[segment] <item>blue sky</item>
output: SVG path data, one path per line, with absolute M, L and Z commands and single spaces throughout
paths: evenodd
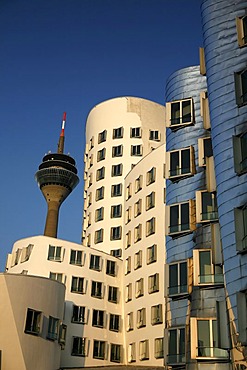
M 46 214 L 46 203 L 34 179 L 35 174 L 44 154 L 50 150 L 56 151 L 63 111 L 67 112 L 65 151 L 70 153 L 76 160 L 81 182 L 61 207 L 58 234 L 59 238 L 80 243 L 82 226 L 83 200 L 83 168 L 84 134 L 85 124 L 88 113 L 97 103 L 118 96 L 138 96 L 163 104 L 166 78 L 175 70 L 199 63 L 198 49 L 202 44 L 202 38 L 200 14 L 200 0 L 26 0 L 1 0 L 0 5 L 0 143 L 1 168 L 0 241 L 0 271 L 3 271 L 7 254 L 16 240 L 34 235 L 43 235 Z

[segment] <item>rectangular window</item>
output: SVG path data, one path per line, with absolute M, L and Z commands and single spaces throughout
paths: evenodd
M 110 351 L 110 360 L 111 362 L 115 362 L 120 363 L 121 361 L 121 345 L 117 344 L 111 344 Z
M 154 325 L 160 324 L 163 323 L 162 308 L 162 304 L 158 304 L 151 307 L 151 324 Z
M 83 294 L 85 293 L 84 286 L 84 278 L 82 277 L 76 277 L 72 276 L 71 291 L 71 292 L 76 293 Z
M 142 226 L 140 223 L 136 228 L 135 226 L 134 233 L 134 241 L 135 243 L 141 240 L 142 236 Z
M 112 197 L 121 196 L 122 194 L 122 184 L 114 184 L 116 185 L 112 185 L 111 191 L 111 195 Z
M 146 222 L 146 236 L 149 236 L 155 233 L 155 217 L 152 218 Z
M 202 191 L 197 191 L 196 194 L 196 222 L 199 223 L 214 221 L 216 221 L 218 218 L 217 200 L 216 193 L 212 192 Z
M 95 222 L 97 222 L 103 220 L 104 216 L 104 207 L 101 207 L 95 210 Z
M 131 256 L 130 256 L 124 261 L 126 261 L 125 266 L 126 266 L 125 273 L 126 274 L 130 273 L 131 271 Z
M 125 223 L 128 224 L 131 220 L 131 207 L 128 207 L 126 211 L 126 219 Z
M 115 205 L 111 206 L 111 218 L 118 218 L 122 216 L 122 206 L 120 203 L 119 205 Z
M 197 319 L 197 349 L 198 347 L 197 353 L 197 357 L 218 358 L 223 358 L 228 359 L 228 354 L 227 350 L 219 348 L 219 341 L 217 324 L 217 320 L 213 319 Z
M 63 274 L 61 273 L 50 272 L 49 278 L 53 280 L 55 280 L 62 283 L 64 281 L 63 276 Z
M 178 129 L 180 127 L 184 127 L 183 126 L 192 124 L 194 122 L 193 107 L 193 100 L 191 99 L 186 99 L 182 100 L 171 102 L 166 103 L 167 125 L 167 127 L 174 128 Z
M 126 330 L 129 331 L 133 330 L 134 327 L 133 322 L 133 312 L 131 312 L 127 314 L 127 318 L 126 323 L 127 323 Z
M 247 17 L 245 14 L 244 16 L 236 18 L 237 31 L 238 37 L 238 43 L 241 48 L 247 44 Z
M 118 127 L 120 128 L 113 129 L 113 139 L 123 138 L 123 127 Z
M 37 335 L 40 333 L 41 325 L 42 312 L 34 310 L 30 308 L 28 308 L 27 311 L 25 327 L 25 333 L 30 334 Z
M 150 130 L 149 133 L 149 140 L 158 141 L 160 141 L 160 132 L 157 130 Z
M 149 344 L 148 340 L 143 340 L 145 341 L 140 341 L 139 346 L 139 358 L 141 361 L 146 360 L 150 359 L 149 358 Z
M 48 260 L 53 261 L 62 262 L 62 247 L 60 246 L 55 246 L 49 245 L 48 258 Z
M 241 135 L 237 136 L 233 136 L 233 144 L 234 162 L 234 166 L 235 172 L 239 175 L 241 175 L 247 172 L 247 132 L 246 132 Z
M 72 345 L 72 350 L 71 355 L 74 356 L 80 356 L 85 357 L 87 355 L 86 352 L 86 344 L 87 342 L 85 337 L 75 337 L 74 335 Z
M 244 70 L 236 73 L 235 74 L 235 88 L 236 98 L 236 102 L 239 107 L 245 105 L 247 102 L 247 69 Z
M 82 258 L 83 252 L 78 250 L 71 250 L 70 259 L 70 264 L 76 265 L 78 266 L 82 266 Z
M 199 166 L 206 166 L 206 158 L 213 156 L 212 144 L 211 137 L 208 137 L 204 138 L 199 138 L 198 141 L 198 160 Z
M 134 217 L 136 217 L 142 213 L 142 199 L 140 199 L 135 203 L 134 208 Z
M 92 153 L 89 157 L 89 167 L 90 169 L 93 165 L 93 155 Z M 89 180 L 91 180 L 91 184 L 89 181 L 89 185 L 93 184 L 92 183 L 92 179 Z
M 106 148 L 103 148 L 97 152 L 97 160 L 98 162 L 104 160 L 105 158 L 106 152 Z
M 89 149 L 91 150 L 94 146 L 94 138 L 93 136 L 90 140 Z
M 96 194 L 95 198 L 97 202 L 98 201 L 102 199 L 104 199 L 104 186 L 101 187 L 97 189 L 96 190 Z
M 91 292 L 91 296 L 95 298 L 99 298 L 102 299 L 103 297 L 103 283 L 98 281 L 92 281 Z
M 62 350 L 65 348 L 66 340 L 67 329 L 67 325 L 63 324 L 60 324 L 59 330 L 59 334 L 58 343 L 59 343 Z
M 142 145 L 131 145 L 131 155 L 134 156 L 142 156 Z
M 116 276 L 116 263 L 115 261 L 107 260 L 106 269 L 106 274 L 112 276 Z
M 93 358 L 102 360 L 106 359 L 105 358 L 106 342 L 104 341 L 94 340 L 93 353 Z
M 28 246 L 22 249 L 21 254 L 21 263 L 28 261 L 29 259 L 34 245 L 33 244 L 29 244 Z
M 95 231 L 94 243 L 97 244 L 101 242 L 103 242 L 103 229 L 100 229 Z
M 105 175 L 105 167 L 102 167 L 98 169 L 96 173 L 96 181 L 98 181 L 104 179 Z
M 108 291 L 108 301 L 113 303 L 117 303 L 118 301 L 118 289 L 117 287 L 109 286 Z
M 119 332 L 120 330 L 120 316 L 115 314 L 110 314 L 109 326 L 109 330 L 112 331 Z
M 129 283 L 126 287 L 126 302 L 128 302 L 132 300 L 132 283 Z
M 154 293 L 159 291 L 159 274 L 157 273 L 148 277 L 148 290 L 149 294 Z
M 135 128 L 131 128 L 130 131 L 130 137 L 133 138 L 141 138 L 141 127 L 133 127 Z
M 167 235 L 176 236 L 180 234 L 184 234 L 190 232 L 194 230 L 196 225 L 195 220 L 195 209 L 194 202 L 195 201 L 192 200 L 182 203 L 168 206 L 167 216 L 168 218 L 167 224 L 168 226 L 167 231 Z
M 195 172 L 195 164 L 194 149 L 191 145 L 190 147 L 181 149 L 179 150 L 172 151 L 167 153 L 167 158 L 166 160 L 168 164 L 167 168 L 168 170 L 166 174 L 166 177 L 170 179 L 176 179 L 187 176 L 193 175 Z
M 136 298 L 143 296 L 144 292 L 144 280 L 145 279 L 141 278 L 140 279 L 136 281 Z
M 134 269 L 137 269 L 141 267 L 142 265 L 142 251 L 140 250 L 136 253 L 135 254 L 135 260 Z
M 218 284 L 222 285 L 224 283 L 224 279 L 222 267 L 221 265 L 217 265 L 213 264 L 212 259 L 212 250 L 208 250 L 205 249 L 201 250 L 194 250 L 193 253 L 193 258 L 195 262 L 193 268 L 194 266 L 194 285 L 211 285 Z
M 101 132 L 98 134 L 98 142 L 99 144 L 105 141 L 106 141 L 107 133 L 107 131 L 105 130 Z
M 146 182 L 147 186 L 154 182 L 155 182 L 156 172 L 156 168 L 154 167 L 150 169 L 147 173 L 147 177 Z
M 142 188 L 143 177 L 141 174 L 135 181 L 135 191 L 136 193 L 140 191 Z
M 132 195 L 132 188 L 130 183 L 126 188 L 126 200 L 130 199 Z
M 142 309 L 137 310 L 137 328 L 145 327 L 146 325 L 146 308 L 142 308 Z
M 147 264 L 149 264 L 157 261 L 157 245 L 155 244 L 147 248 Z
M 175 264 L 170 264 L 169 267 L 169 296 L 183 294 L 187 293 L 188 291 L 187 263 L 188 262 L 184 261 L 183 262 L 179 262 Z
M 116 257 L 120 258 L 122 255 L 122 249 L 112 249 L 114 250 L 110 250 L 110 255 Z
M 73 308 L 71 322 L 74 323 L 81 324 L 85 324 L 86 322 L 86 308 L 85 306 L 81 306 L 73 305 Z
M 247 291 L 245 290 L 246 291 L 236 292 L 237 306 L 238 328 L 238 341 L 244 346 L 247 341 Z
M 154 356 L 156 359 L 163 358 L 164 356 L 164 338 L 155 338 L 154 349 Z
M 126 249 L 130 247 L 131 245 L 131 232 L 130 229 L 126 235 Z
M 119 145 L 117 146 L 113 146 L 112 149 L 112 157 L 121 157 L 123 154 L 123 145 Z
M 247 207 L 245 206 L 241 208 L 235 208 L 234 211 L 235 230 L 236 246 L 237 251 L 242 252 L 246 252 L 247 250 Z
M 154 207 L 155 205 L 155 192 L 151 192 L 150 194 L 146 196 L 146 210 L 148 210 Z
M 47 337 L 49 339 L 54 341 L 58 339 L 59 320 L 60 319 L 55 318 L 51 316 L 49 316 L 48 330 Z
M 135 343 L 130 343 L 128 347 L 128 363 L 131 363 L 136 361 L 136 348 Z
M 100 310 L 93 309 L 92 320 L 92 326 L 102 328 L 104 327 L 104 318 L 105 314 L 104 311 Z
M 88 195 L 88 208 L 92 203 L 92 194 L 91 191 Z
M 112 177 L 121 176 L 122 174 L 122 168 L 123 168 L 122 164 L 118 164 L 116 165 L 112 165 Z
M 89 268 L 97 271 L 101 271 L 101 265 L 102 263 L 101 256 L 91 254 L 90 259 L 90 266 Z
M 110 233 L 110 239 L 113 240 L 120 240 L 121 238 L 122 231 L 122 227 L 120 226 L 116 226 L 118 227 L 112 227 Z
M 185 328 L 176 328 L 174 329 L 170 329 L 168 332 L 168 354 L 167 359 L 168 364 L 176 364 L 185 363 L 186 360 L 185 355 Z

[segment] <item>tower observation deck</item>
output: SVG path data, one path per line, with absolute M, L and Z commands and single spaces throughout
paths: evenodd
M 59 140 L 57 153 L 50 153 L 44 156 L 42 162 L 39 167 L 39 169 L 35 175 L 36 180 L 46 200 L 48 207 L 44 235 L 56 238 L 57 236 L 59 209 L 62 203 L 73 190 L 79 182 L 79 177 L 78 179 L 75 160 L 71 157 L 63 153 L 64 149 L 64 131 L 66 119 L 66 113 L 63 114 L 62 128 Z

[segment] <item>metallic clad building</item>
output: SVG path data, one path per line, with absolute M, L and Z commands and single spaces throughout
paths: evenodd
M 246 76 L 247 60 L 246 17 L 247 1 L 239 0 L 204 0 L 202 4 L 202 19 L 204 39 L 205 60 L 211 123 L 211 131 L 214 157 L 217 188 L 217 197 L 224 265 L 228 312 L 230 326 L 231 348 L 232 363 L 244 366 L 247 360 L 246 300 L 247 296 L 247 213 L 246 209 L 247 201 L 247 187 L 246 183 L 247 162 L 246 158 L 247 144 L 247 115 Z

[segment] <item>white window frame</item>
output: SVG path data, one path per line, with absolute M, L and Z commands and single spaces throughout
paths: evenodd
M 160 134 L 159 130 L 149 130 L 149 140 L 156 141 L 160 141 Z
M 180 235 L 184 235 L 185 234 L 190 233 L 195 230 L 196 226 L 195 207 L 195 201 L 190 199 L 190 200 L 179 203 L 172 204 L 166 207 L 167 208 L 166 215 L 166 235 L 168 235 L 172 237 L 176 237 Z M 178 221 L 178 225 L 174 225 L 172 231 L 171 228 L 170 224 L 171 216 L 171 208 L 178 206 L 178 215 L 179 213 Z M 182 219 L 181 208 L 183 204 L 188 204 L 188 212 L 189 210 L 188 217 L 189 223 L 182 223 Z
M 130 137 L 133 138 L 141 138 L 142 136 L 142 131 L 141 127 L 132 127 L 134 128 L 130 128 Z
M 63 261 L 64 248 L 60 246 L 57 246 L 49 245 L 48 254 L 48 258 L 46 258 L 50 261 L 61 262 Z
M 137 310 L 137 327 L 138 329 L 146 326 L 146 308 L 142 308 Z
M 143 150 L 142 145 L 140 144 L 136 145 L 131 145 L 131 156 L 142 156 Z
M 71 249 L 70 254 L 70 264 L 78 266 L 82 266 L 83 262 L 83 251 Z
M 140 361 L 147 360 L 149 359 L 149 342 L 148 340 L 144 340 L 139 342 L 139 357 Z
M 113 146 L 112 149 L 112 155 L 113 159 L 115 157 L 121 157 L 123 154 L 123 145 L 119 145 L 117 146 Z
M 158 305 L 151 306 L 151 325 L 163 324 L 163 313 L 162 304 L 156 304 Z
M 153 263 L 157 261 L 157 244 L 153 244 L 153 245 L 147 248 L 147 264 L 149 264 Z
M 193 99 L 191 98 L 185 98 L 187 99 L 178 100 L 166 103 L 166 126 L 172 129 L 178 129 L 182 127 L 194 124 L 194 112 Z M 179 105 L 179 109 L 177 112 L 179 113 L 179 117 L 174 118 L 174 124 L 172 121 L 172 106 L 176 104 L 176 105 Z M 183 105 L 188 103 L 189 101 L 190 109 L 190 113 L 183 115 Z
M 188 146 L 190 147 L 187 147 L 176 150 L 171 151 L 166 153 L 166 164 L 167 162 L 165 177 L 168 179 L 174 180 L 185 177 L 194 175 L 196 173 L 195 166 L 195 157 L 194 150 L 193 146 Z M 183 157 L 183 153 L 185 153 L 185 151 L 189 152 L 189 160 L 190 164 L 188 169 L 182 167 Z M 177 153 L 178 153 L 178 165 L 176 169 L 173 174 L 171 169 L 172 165 L 171 166 L 172 156 Z

